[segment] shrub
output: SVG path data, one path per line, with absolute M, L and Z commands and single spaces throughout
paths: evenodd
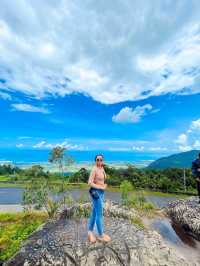
M 120 190 L 121 194 L 122 202 L 124 205 L 127 205 L 128 202 L 129 192 L 133 190 L 133 186 L 132 186 L 131 182 L 130 182 L 126 180 L 122 182 L 120 186 Z

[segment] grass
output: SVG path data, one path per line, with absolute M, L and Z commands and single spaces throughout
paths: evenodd
M 7 181 L 5 182 L 11 181 L 9 176 L 0 175 L 0 182 L 4 182 Z
M 141 229 L 145 229 L 145 226 L 141 218 L 139 217 L 135 217 L 131 219 L 131 223 L 135 225 Z
M 39 225 L 43 224 L 47 219 L 47 214 L 43 212 L 24 212 L 20 213 L 0 213 L 0 260 L 4 261 L 11 257 L 13 255 L 18 251 L 23 240 L 25 240 L 31 233 L 37 229 Z
M 6 188 L 10 187 L 19 188 L 25 188 L 26 186 L 26 184 L 24 183 L 0 183 L 0 188 Z
M 31 181 L 26 180 L 14 181 L 12 183 L 10 179 L 4 180 L 2 177 L 2 181 L 0 178 L 0 187 L 10 187 L 21 188 L 25 188 Z M 88 185 L 85 183 L 69 183 L 65 181 L 64 184 L 64 188 L 67 189 L 83 189 L 88 188 Z M 53 186 L 57 186 L 60 187 L 62 185 L 63 181 L 61 180 L 51 180 L 50 179 L 49 184 Z M 7 183 L 4 183 L 5 182 Z
M 189 196 L 185 194 L 180 194 L 165 192 L 158 191 L 146 190 L 142 190 L 145 196 L 152 195 L 157 196 L 168 197 L 173 196 L 179 198 L 185 198 Z
M 133 208 L 138 211 L 139 217 L 150 217 L 154 216 L 156 209 L 153 203 L 147 201 L 144 195 L 143 191 L 132 191 L 128 193 L 122 193 L 122 204 L 128 207 L 129 208 Z
M 142 191 L 143 192 L 145 196 L 152 195 L 157 196 L 168 197 L 173 196 L 179 198 L 185 198 L 189 196 L 183 193 L 182 195 L 180 191 L 180 194 L 167 192 L 158 191 L 148 190 L 150 189 L 145 189 L 135 188 L 137 189 L 133 189 L 133 193 L 138 191 Z M 114 186 L 116 187 L 109 186 L 107 189 L 107 191 L 112 192 L 120 192 L 120 187 L 118 186 Z M 195 191 L 190 191 L 191 193 L 196 191 L 194 190 Z
M 144 194 L 140 192 L 135 192 L 137 193 L 133 193 L 129 196 L 128 201 L 128 206 L 136 209 L 140 211 L 149 212 L 154 211 L 155 209 L 155 208 L 154 204 L 146 200 Z

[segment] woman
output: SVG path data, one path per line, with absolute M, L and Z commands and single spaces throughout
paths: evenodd
M 103 165 L 103 156 L 101 155 L 96 155 L 95 159 L 95 163 L 96 163 L 91 172 L 90 175 L 88 182 L 91 188 L 90 189 L 90 193 L 92 201 L 92 210 L 88 223 L 88 239 L 91 243 L 95 243 L 96 239 L 93 233 L 94 226 L 96 222 L 96 224 L 98 235 L 97 240 L 103 241 L 107 242 L 111 240 L 111 239 L 108 235 L 104 234 L 103 221 L 103 214 L 104 192 L 105 188 L 106 190 L 107 184 L 106 185 L 105 182 L 106 175 L 105 172 Z

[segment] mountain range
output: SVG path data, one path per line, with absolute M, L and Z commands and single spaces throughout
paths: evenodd
M 193 160 L 198 157 L 198 155 L 200 152 L 200 150 L 190 150 L 192 151 L 183 152 L 176 154 L 171 155 L 166 157 L 163 157 L 154 161 L 147 166 L 147 168 L 153 169 L 157 169 L 174 168 L 190 168 Z

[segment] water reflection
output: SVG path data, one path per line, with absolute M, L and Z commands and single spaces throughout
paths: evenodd
M 151 221 L 151 225 L 155 230 L 159 232 L 164 239 L 169 243 L 187 259 L 191 262 L 191 265 L 200 265 L 200 242 L 196 240 L 191 236 L 186 233 L 182 227 L 177 224 L 173 223 L 172 221 L 167 218 L 156 218 Z

